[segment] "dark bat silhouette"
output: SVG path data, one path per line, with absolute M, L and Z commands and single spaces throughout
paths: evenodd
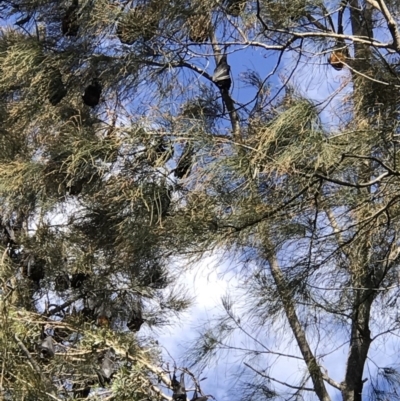
M 214 71 L 212 79 L 215 84 L 222 90 L 229 91 L 231 85 L 230 68 L 230 67 L 227 62 L 227 56 L 223 55 L 220 59 L 215 70 Z
M 131 315 L 127 324 L 128 329 L 135 332 L 139 331 L 141 327 L 145 320 L 143 319 L 142 312 L 142 306 L 139 301 L 132 303 L 132 306 Z
M 84 383 L 80 385 L 77 385 L 76 382 L 73 386 L 73 390 L 74 398 L 86 398 L 89 396 L 91 389 L 91 388 L 88 383 Z
M 189 142 L 187 142 L 184 148 L 181 156 L 174 171 L 174 176 L 180 179 L 181 179 L 190 174 L 190 171 L 192 167 L 193 161 L 193 149 Z
M 91 275 L 83 273 L 79 272 L 81 273 L 74 273 L 71 278 L 70 283 L 71 281 L 71 287 L 75 289 L 80 288 L 86 280 L 88 280 L 90 276 Z
M 102 387 L 104 387 L 106 383 L 110 383 L 112 377 L 116 370 L 115 356 L 115 352 L 111 347 L 105 354 L 102 360 L 101 367 L 102 368 L 98 371 L 98 375 L 99 381 Z
M 45 339 L 41 342 L 40 349 L 40 355 L 42 358 L 49 359 L 55 356 L 55 351 L 53 341 L 51 336 L 48 336 L 44 338 Z
M 180 379 L 179 385 L 177 385 L 177 381 L 174 372 L 174 377 L 172 381 L 173 391 L 173 400 L 180 401 L 186 401 L 186 392 L 184 378 L 184 373 L 181 374 Z
M 49 102 L 54 106 L 55 106 L 67 95 L 68 91 L 63 82 L 61 72 L 58 70 L 53 70 L 52 72 L 48 90 L 49 94 Z
M 171 385 L 173 392 L 178 391 L 180 386 L 180 384 L 176 377 L 176 374 L 174 373 L 172 378 L 171 381 Z
M 91 84 L 86 88 L 83 96 L 82 97 L 83 102 L 87 105 L 91 107 L 95 107 L 99 104 L 100 98 L 102 91 L 102 87 L 100 83 L 96 80 L 94 80 L 92 84 Z
M 77 11 L 79 4 L 78 5 L 78 0 L 74 0 L 72 5 L 68 8 L 62 20 L 62 25 L 61 27 L 63 35 L 68 36 L 77 36 L 78 31 L 79 29 L 79 25 L 77 21 L 78 16 L 77 15 Z

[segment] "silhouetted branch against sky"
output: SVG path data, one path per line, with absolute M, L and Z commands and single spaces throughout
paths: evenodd
M 162 2 L 155 0 L 0 0 L 0 235 L 2 308 L 0 345 L 1 365 L 0 390 L 4 399 L 83 399 L 93 395 L 112 400 L 152 399 L 205 401 L 204 397 L 248 401 L 275 399 L 398 400 L 398 369 L 399 201 L 398 98 L 399 86 L 399 5 L 392 0 L 203 0 Z

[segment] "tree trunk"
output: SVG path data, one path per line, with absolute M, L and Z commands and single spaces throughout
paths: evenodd
M 371 308 L 374 298 L 374 283 L 371 278 L 367 255 L 369 254 L 371 246 L 369 231 L 366 235 L 362 232 L 356 252 L 349 254 L 349 270 L 353 294 L 352 311 L 349 349 L 342 395 L 344 401 L 362 401 L 363 373 L 371 341 L 369 325 Z M 363 121 L 366 117 L 365 113 L 368 108 L 368 100 L 364 95 L 366 86 L 370 83 L 365 76 L 369 76 L 371 72 L 371 55 L 370 46 L 355 42 L 354 47 L 354 56 L 353 69 L 365 75 L 360 77 L 355 71 L 353 73 L 355 108 L 353 112 L 356 121 Z M 349 0 L 349 7 L 352 32 L 354 36 L 373 38 L 372 25 L 372 11 L 368 5 L 362 7 L 359 0 Z M 368 181 L 372 175 L 371 164 L 370 160 L 366 160 L 360 165 L 358 173 L 359 181 Z M 371 196 L 369 188 L 364 191 L 363 197 L 367 203 Z M 356 221 L 361 221 L 366 217 L 366 213 L 361 211 L 356 217 Z
M 320 401 L 331 401 L 330 397 L 326 389 L 321 370 L 315 357 L 307 341 L 305 333 L 297 316 L 292 296 L 280 268 L 274 252 L 270 247 L 266 256 L 270 266 L 272 275 L 278 290 L 285 312 L 287 318 L 305 362 L 314 386 L 314 390 Z

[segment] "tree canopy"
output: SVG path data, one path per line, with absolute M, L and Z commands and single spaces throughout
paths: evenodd
M 399 223 L 398 114 L 400 32 L 398 27 L 400 8 L 394 0 L 174 0 L 166 2 L 154 0 L 0 0 L 0 172 L 1 284 L 0 387 L 3 399 L 24 400 L 110 399 L 117 400 L 186 400 L 187 391 L 193 400 L 206 401 L 198 373 L 226 352 L 238 362 L 235 396 L 245 401 L 265 399 L 304 399 L 359 401 L 363 399 L 398 400 L 400 372 L 398 368 Z M 212 252 L 234 258 L 238 292 L 223 299 L 226 314 L 208 326 L 188 352 L 188 366 L 168 366 L 156 341 L 157 333 L 190 305 L 191 297 L 175 283 L 189 263 Z M 284 364 L 298 368 L 288 379 L 283 369 Z M 249 346 L 234 344 L 237 335 Z

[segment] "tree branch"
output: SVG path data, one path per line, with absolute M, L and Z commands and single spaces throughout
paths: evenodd
M 14 338 L 17 343 L 25 355 L 28 359 L 30 363 L 36 372 L 37 373 L 41 376 L 43 375 L 39 366 L 33 358 L 28 350 L 16 334 L 14 334 Z
M 307 391 L 314 392 L 314 388 L 306 387 L 294 386 L 287 383 L 271 377 L 256 369 L 246 362 L 244 362 L 244 365 L 259 375 L 267 379 L 275 382 L 285 386 L 292 389 L 298 390 L 302 390 Z
M 323 24 L 316 19 L 309 13 L 307 13 L 306 16 L 310 23 L 311 23 L 317 28 L 325 32 L 330 32 L 334 33 Z
M 321 174 L 316 173 L 315 176 L 319 178 L 339 185 L 356 188 L 360 188 L 369 187 L 379 182 L 384 178 L 392 174 L 388 173 L 390 172 L 385 172 L 375 179 L 368 182 L 355 184 L 337 179 L 328 177 Z
M 314 390 L 320 401 L 331 401 L 330 397 L 326 389 L 323 374 L 319 365 L 307 341 L 305 333 L 297 316 L 295 307 L 290 289 L 281 271 L 273 246 L 266 239 L 265 244 L 265 255 L 270 267 L 272 276 L 276 284 L 283 307 L 285 311 L 285 314 L 296 340 L 307 367 L 314 386 Z
M 393 47 L 394 47 L 396 51 L 400 51 L 400 33 L 397 27 L 397 24 L 395 20 L 388 9 L 384 0 L 377 0 L 378 5 L 379 3 L 380 10 L 382 13 L 387 22 L 388 28 L 390 32 L 393 39 Z M 371 4 L 371 1 L 375 3 L 375 0 L 367 0 L 367 2 Z
M 339 383 L 334 380 L 327 375 L 327 373 L 322 372 L 322 376 L 325 381 L 333 387 L 341 391 L 342 391 L 344 387 Z

